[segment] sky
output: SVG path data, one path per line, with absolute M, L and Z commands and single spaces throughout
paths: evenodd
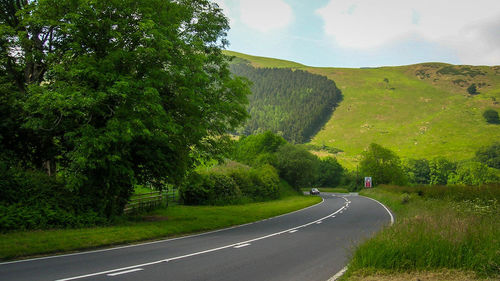
M 294 61 L 310 66 L 327 67 L 365 67 L 405 65 L 426 62 L 442 62 L 454 64 L 487 65 L 500 65 L 500 0 L 213 0 L 221 7 L 228 18 L 231 26 L 227 38 L 230 43 L 227 49 L 252 55 L 270 57 Z

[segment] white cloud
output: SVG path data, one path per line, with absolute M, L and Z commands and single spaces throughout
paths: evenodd
M 328 5 L 316 11 L 323 18 L 325 33 L 333 38 L 338 45 L 345 48 L 370 49 L 392 44 L 399 40 L 411 37 L 415 37 L 453 49 L 464 63 L 477 64 L 500 64 L 500 2 L 496 0 L 459 1 L 453 0 L 419 0 L 413 1 L 391 0 L 378 1 L 370 0 L 331 0 Z
M 234 23 L 235 22 L 235 18 L 232 12 L 233 12 L 228 6 L 225 0 L 213 0 L 223 11 L 224 14 L 229 20 L 230 25 Z
M 246 25 L 251 28 L 262 32 L 266 32 L 287 27 L 293 21 L 293 15 L 292 8 L 287 3 L 282 0 L 240 0 L 240 20 Z

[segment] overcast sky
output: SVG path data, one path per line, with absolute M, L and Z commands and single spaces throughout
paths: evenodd
M 231 29 L 228 34 L 230 45 L 227 49 L 249 54 L 290 60 L 312 66 L 352 67 L 398 65 L 404 65 L 423 62 L 443 62 L 457 64 L 490 65 L 500 65 L 500 0 L 311 0 L 215 0 L 230 20 Z

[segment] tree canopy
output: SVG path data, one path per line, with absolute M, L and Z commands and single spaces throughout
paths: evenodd
M 373 177 L 373 184 L 405 184 L 406 180 L 404 172 L 402 168 L 400 158 L 393 152 L 377 144 L 371 143 L 367 151 L 362 154 L 362 158 L 360 162 L 360 167 L 361 173 L 365 176 L 369 176 Z
M 297 143 L 302 143 L 307 141 L 318 132 L 330 117 L 334 109 L 343 97 L 333 81 L 324 76 L 319 75 L 300 70 L 269 68 L 255 68 L 250 65 L 240 62 L 231 64 L 231 71 L 235 74 L 248 78 L 252 83 L 252 94 L 249 98 L 248 110 L 251 116 L 240 133 L 247 135 L 264 132 L 268 130 L 280 135 L 290 142 Z
M 45 0 L 33 1 L 0 1 L 0 98 L 1 102 L 0 147 L 3 153 L 13 155 L 26 167 L 46 170 L 49 174 L 61 176 L 70 190 L 79 194 L 95 210 L 108 216 L 121 212 L 134 184 L 145 184 L 161 188 L 165 182 L 178 182 L 199 158 L 214 156 L 224 150 L 225 133 L 236 129 L 247 116 L 246 108 L 248 89 L 246 82 L 230 75 L 226 58 L 221 51 L 227 44 L 225 38 L 229 22 L 215 3 L 205 0 L 146 0 L 142 1 L 126 0 L 96 1 Z

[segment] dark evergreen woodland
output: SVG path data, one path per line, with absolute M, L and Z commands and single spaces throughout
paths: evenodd
M 325 77 L 300 70 L 269 68 L 255 68 L 245 63 L 236 63 L 231 65 L 231 72 L 236 75 L 246 77 L 253 83 L 252 94 L 249 98 L 248 111 L 251 117 L 239 133 L 247 135 L 268 130 L 283 136 L 286 140 L 296 143 L 303 143 L 310 139 L 324 124 L 329 118 L 334 109 L 342 98 L 341 93 L 333 81 Z

